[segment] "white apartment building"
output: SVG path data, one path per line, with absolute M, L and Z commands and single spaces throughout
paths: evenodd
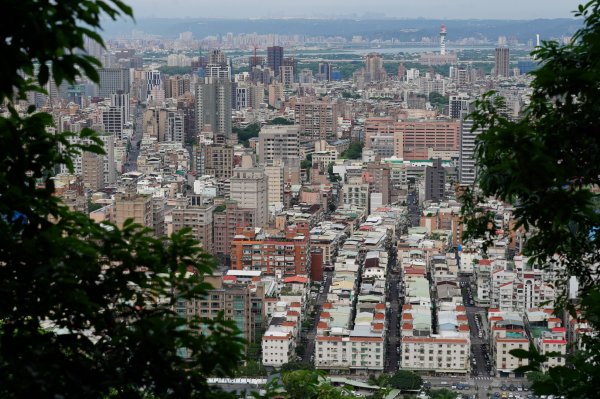
M 278 212 L 282 210 L 284 205 L 284 168 L 283 164 L 267 165 L 264 168 L 268 181 L 267 188 L 268 186 L 268 201 L 269 211 L 272 213 Z
M 367 210 L 369 209 L 369 183 L 349 183 L 343 185 L 343 204 L 347 206 L 355 206 Z
M 261 128 L 259 135 L 259 140 L 257 148 L 257 154 L 261 163 L 268 165 L 272 164 L 277 160 L 281 160 L 287 164 L 291 159 L 295 160 L 299 159 L 299 127 L 296 125 L 286 125 L 282 126 L 278 125 L 268 125 Z
M 567 353 L 566 329 L 562 327 L 556 327 L 551 330 L 543 332 L 540 337 L 534 339 L 534 344 L 541 355 L 545 355 L 551 353 L 557 353 L 561 355 L 549 357 L 547 361 L 542 364 L 542 370 L 546 372 L 552 367 L 561 366 L 565 366 L 565 356 Z
M 447 338 L 439 336 L 421 337 L 402 336 L 401 369 L 420 371 L 433 371 L 439 373 L 460 373 L 465 374 L 469 371 L 470 341 L 468 337 Z
M 525 326 L 522 318 L 518 313 L 512 312 L 505 312 L 498 309 L 490 309 L 488 313 L 488 319 L 490 331 L 490 340 L 491 358 L 493 365 L 493 370 L 498 377 L 512 377 L 516 376 L 515 369 L 528 364 L 528 359 L 520 359 L 510 354 L 510 350 L 519 349 L 529 350 L 530 341 L 525 331 Z
M 385 340 L 383 336 L 376 337 L 354 336 L 317 336 L 315 340 L 315 367 L 321 369 L 360 369 L 379 370 L 383 371 L 385 363 Z
M 295 340 L 291 332 L 279 331 L 268 331 L 264 335 L 262 339 L 262 363 L 264 366 L 279 367 L 294 360 L 295 352 Z
M 252 167 L 248 168 L 237 167 L 233 171 L 233 175 L 230 180 L 230 200 L 237 201 L 239 208 L 248 208 L 256 210 L 256 214 L 255 227 L 262 227 L 268 223 L 268 180 L 263 168 Z

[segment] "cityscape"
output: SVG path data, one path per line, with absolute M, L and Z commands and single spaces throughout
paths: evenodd
M 387 20 L 370 32 L 361 21 L 333 31 L 344 22 L 322 18 L 311 31 L 310 20 L 284 20 L 214 21 L 197 28 L 188 23 L 152 25 L 152 20 L 108 25 L 104 46 L 87 36 L 83 53 L 98 59 L 97 80 L 81 75 L 73 82 L 48 80 L 43 91 L 30 91 L 13 106 L 23 116 L 31 106 L 52 116 L 51 133 L 97 131 L 101 153 L 81 152 L 57 168 L 51 179 L 55 194 L 73 211 L 82 213 L 98 224 L 126 229 L 131 219 L 160 241 L 186 230 L 214 263 L 214 269 L 202 279 L 211 286 L 203 297 L 177 300 L 172 309 L 181 317 L 230 320 L 245 343 L 243 360 L 234 376 L 209 375 L 207 384 L 243 399 L 255 392 L 265 397 L 270 381 L 292 370 L 317 370 L 320 377 L 354 397 L 386 398 L 555 398 L 536 395 L 525 370 L 531 359 L 516 356 L 512 350 L 534 351 L 546 357 L 539 365 L 541 373 L 565 364 L 565 358 L 578 352 L 595 332 L 579 311 L 558 313 L 560 263 L 537 264 L 523 252 L 529 233 L 510 202 L 488 196 L 479 203 L 479 212 L 493 214 L 487 238 L 467 239 L 461 194 L 478 186 L 480 169 L 477 163 L 478 136 L 485 131 L 471 116 L 484 95 L 498 101 L 497 111 L 509 121 L 521 121 L 534 93 L 532 72 L 543 65 L 533 52 L 549 40 L 568 46 L 582 20 L 565 18 L 536 21 L 487 27 L 485 20 L 472 25 L 451 20 Z M 85 135 L 70 135 L 68 145 L 88 145 L 94 141 Z M 577 285 L 572 282 L 567 294 L 577 296 Z M 10 116 L 10 107 L 0 106 L 2 117 Z

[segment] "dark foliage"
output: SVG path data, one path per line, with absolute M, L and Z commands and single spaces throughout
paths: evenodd
M 532 54 L 542 63 L 533 73 L 533 93 L 522 117 L 515 122 L 504 117 L 499 110 L 503 105 L 501 99 L 490 94 L 478 103 L 478 109 L 472 116 L 476 125 L 485 131 L 479 135 L 476 152 L 479 190 L 467 190 L 463 198 L 463 210 L 467 227 L 466 238 L 485 237 L 489 241 L 493 228 L 492 215 L 478 204 L 486 197 L 494 197 L 514 205 L 517 224 L 526 234 L 524 253 L 538 266 L 552 268 L 558 273 L 557 288 L 560 295 L 555 313 L 560 316 L 567 314 L 584 319 L 598 332 L 600 325 L 600 289 L 598 284 L 600 253 L 600 235 L 596 233 L 600 223 L 597 189 L 600 183 L 600 72 L 600 2 L 595 0 L 579 7 L 576 16 L 584 18 L 584 26 L 574 36 L 570 45 L 560 45 L 555 42 L 546 42 Z M 546 375 L 535 373 L 534 389 L 539 393 L 564 395 L 568 398 L 589 398 L 598 396 L 596 387 L 600 384 L 600 341 L 597 335 L 584 338 L 584 348 L 567 359 L 567 365 L 554 368 Z M 540 355 L 534 351 L 521 351 L 512 352 L 515 356 L 529 359 L 530 365 L 520 371 L 539 371 L 541 363 L 555 354 Z M 567 282 L 572 275 L 579 280 L 579 299 L 571 300 L 568 295 Z
M 83 130 L 79 136 L 89 139 L 92 144 L 74 145 L 67 140 L 73 133 L 47 133 L 53 118 L 30 108 L 26 114 L 18 113 L 13 101 L 31 90 L 39 90 L 51 77 L 58 85 L 63 81 L 72 82 L 80 72 L 96 80 L 98 62 L 81 52 L 85 35 L 102 43 L 96 31 L 103 16 L 131 15 L 131 9 L 120 1 L 64 0 L 53 2 L 14 0 L 3 3 L 4 21 L 0 28 L 0 102 L 5 104 L 9 115 L 0 119 L 0 236 L 0 398 L 197 397 L 215 397 L 223 395 L 207 387 L 206 377 L 231 375 L 241 356 L 242 343 L 234 324 L 221 319 L 207 320 L 181 317 L 176 310 L 187 299 L 202 297 L 209 287 L 202 279 L 202 275 L 211 271 L 212 262 L 187 232 L 176 233 L 166 241 L 152 237 L 149 230 L 129 222 L 121 230 L 110 224 L 96 224 L 85 215 L 72 212 L 54 196 L 53 172 L 60 163 L 73 168 L 72 157 L 82 151 L 102 153 L 101 142 L 92 130 Z

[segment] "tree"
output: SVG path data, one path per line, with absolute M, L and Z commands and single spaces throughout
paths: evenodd
M 435 107 L 441 109 L 448 106 L 449 104 L 449 97 L 443 95 L 437 92 L 433 91 L 429 94 L 429 101 L 433 107 Z
M 275 377 L 269 382 L 265 388 L 265 394 L 254 393 L 253 396 L 257 398 L 299 399 L 349 399 L 355 397 L 346 389 L 333 386 L 325 377 L 323 371 L 307 370 L 294 370 L 296 371 L 283 372 L 281 377 Z
M 241 367 L 236 371 L 236 375 L 240 377 L 266 377 L 268 374 L 266 368 L 258 361 L 252 360 L 248 360 L 245 365 Z
M 349 148 L 342 153 L 341 156 L 342 159 L 360 159 L 362 156 L 362 151 L 364 144 L 363 142 L 354 142 L 350 144 Z
M 478 102 L 476 112 L 472 115 L 475 129 L 483 129 L 477 140 L 476 154 L 478 189 L 467 189 L 462 196 L 466 233 L 465 238 L 484 237 L 488 245 L 493 235 L 492 213 L 479 205 L 485 197 L 493 197 L 514 205 L 515 229 L 525 231 L 524 254 L 539 267 L 552 268 L 557 274 L 556 286 L 559 294 L 555 313 L 563 316 L 565 309 L 573 317 L 585 319 L 596 332 L 600 330 L 600 287 L 598 283 L 600 254 L 600 236 L 597 232 L 600 225 L 597 189 L 600 183 L 600 85 L 600 1 L 594 0 L 579 6 L 576 16 L 584 18 L 583 27 L 577 31 L 568 45 L 560 45 L 554 41 L 545 42 L 532 54 L 541 64 L 534 73 L 530 101 L 519 121 L 510 120 L 501 113 L 502 99 L 490 93 Z M 585 398 L 598 396 L 596 387 L 600 382 L 600 335 L 584 336 L 584 347 L 574 355 L 567 358 L 567 365 L 550 369 L 545 379 L 538 374 L 532 387 L 540 394 L 558 394 L 570 398 Z M 535 371 L 549 356 L 520 350 L 512 353 L 518 357 L 528 357 L 532 365 L 519 371 Z M 575 275 L 579 284 L 578 301 L 571 301 L 568 295 L 568 280 Z
M 429 390 L 429 395 L 430 399 L 454 399 L 458 396 L 457 395 L 456 393 L 448 389 L 443 389 Z
M 333 169 L 334 163 L 332 162 L 328 164 L 327 172 L 328 170 L 328 177 L 329 181 L 333 183 L 341 180 L 341 177 L 337 174 L 333 172 Z
M 268 125 L 293 125 L 295 121 L 287 119 L 283 117 L 277 117 L 267 122 Z
M 390 377 L 388 381 L 388 385 L 394 388 L 402 390 L 417 390 L 422 386 L 423 382 L 422 378 L 417 374 L 411 371 L 403 370 L 398 370 L 394 375 Z
M 238 141 L 248 148 L 249 144 L 249 139 L 256 137 L 258 137 L 261 127 L 260 123 L 252 123 L 245 127 L 246 128 L 241 128 L 235 127 L 231 130 L 238 135 Z
M 66 81 L 72 83 L 80 72 L 97 81 L 99 62 L 83 52 L 85 37 L 103 43 L 97 31 L 103 17 L 131 16 L 131 9 L 119 0 L 64 0 L 53 2 L 18 0 L 3 3 L 5 20 L 0 27 L 0 102 L 6 110 L 0 120 L 0 262 L 0 398 L 10 398 L 189 397 L 212 397 L 224 395 L 208 387 L 206 376 L 231 376 L 241 357 L 243 342 L 234 323 L 225 321 L 222 315 L 214 320 L 181 317 L 176 310 L 186 300 L 203 297 L 210 287 L 201 277 L 212 269 L 212 260 L 204 254 L 188 232 L 180 232 L 165 240 L 152 237 L 149 229 L 128 222 L 120 229 L 108 223 L 96 224 L 85 215 L 70 211 L 54 194 L 53 172 L 61 163 L 73 170 L 72 157 L 83 151 L 103 153 L 100 138 L 87 128 L 79 134 L 91 144 L 70 144 L 71 133 L 48 133 L 53 118 L 45 113 L 36 113 L 32 106 L 23 112 L 16 102 L 32 90 L 40 92 L 51 79 L 58 85 Z
M 301 168 L 304 169 L 310 169 L 312 166 L 312 155 L 314 154 L 307 154 L 305 159 L 301 161 Z
M 281 373 L 282 373 L 299 370 L 313 370 L 314 366 L 313 365 L 308 363 L 294 362 L 290 362 L 282 365 L 281 369 Z

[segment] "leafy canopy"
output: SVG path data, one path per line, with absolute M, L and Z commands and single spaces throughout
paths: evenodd
M 600 180 L 600 78 L 600 1 L 594 0 L 578 7 L 575 15 L 584 19 L 583 27 L 575 33 L 570 44 L 562 45 L 552 41 L 545 42 L 532 54 L 541 64 L 534 72 L 530 102 L 519 120 L 513 121 L 501 114 L 502 100 L 490 93 L 478 102 L 478 110 L 473 115 L 474 129 L 481 128 L 476 148 L 477 178 L 478 189 L 468 189 L 463 196 L 463 211 L 467 228 L 465 238 L 493 237 L 493 215 L 480 205 L 484 198 L 494 197 L 513 205 L 517 228 L 522 228 L 526 236 L 524 251 L 537 266 L 552 268 L 558 275 L 557 285 L 560 296 L 555 314 L 562 316 L 564 308 L 574 317 L 585 318 L 596 332 L 600 327 L 600 287 L 598 283 L 600 254 L 598 191 Z M 584 337 L 584 348 L 567 359 L 567 366 L 553 368 L 545 378 L 538 373 L 533 387 L 540 393 L 564 395 L 569 398 L 597 397 L 596 387 L 600 384 L 600 341 L 597 335 Z M 531 359 L 531 366 L 521 371 L 537 369 L 549 356 L 521 351 L 512 354 Z M 572 275 L 579 280 L 579 300 L 573 301 L 568 296 L 567 282 Z
M 150 230 L 129 222 L 121 229 L 109 224 L 96 224 L 85 215 L 72 212 L 54 195 L 53 171 L 62 163 L 73 169 L 72 157 L 84 151 L 102 154 L 101 142 L 92 130 L 84 129 L 80 135 L 92 144 L 69 144 L 70 133 L 47 133 L 53 118 L 47 113 L 36 113 L 32 107 L 21 113 L 15 101 L 31 90 L 41 91 L 51 77 L 56 83 L 73 82 L 81 72 L 96 80 L 98 62 L 82 52 L 86 36 L 102 44 L 98 30 L 102 17 L 131 16 L 131 9 L 119 0 L 64 0 L 49 2 L 30 0 L 10 0 L 3 3 L 4 20 L 0 28 L 0 102 L 5 108 L 0 121 L 0 291 L 0 397 L 5 398 L 191 397 L 215 397 L 221 394 L 208 387 L 205 377 L 231 375 L 241 356 L 242 342 L 234 325 L 220 318 L 213 320 L 181 317 L 175 310 L 188 299 L 203 297 L 210 287 L 202 281 L 202 275 L 211 271 L 212 262 L 187 232 L 177 233 L 165 240 L 152 237 Z
M 423 382 L 422 378 L 417 374 L 411 371 L 405 370 L 398 370 L 395 374 L 391 376 L 387 382 L 387 385 L 397 389 L 404 390 L 417 390 L 422 386 Z

